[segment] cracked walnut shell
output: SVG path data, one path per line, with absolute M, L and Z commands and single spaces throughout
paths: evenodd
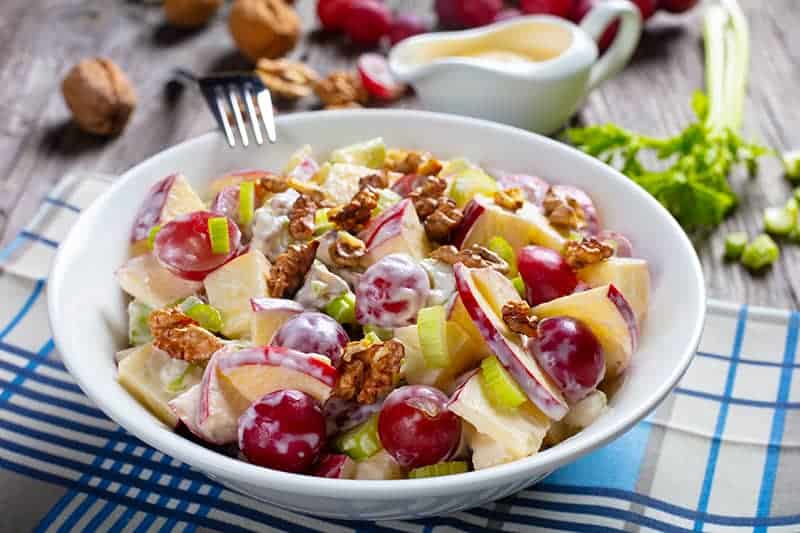
M 300 34 L 300 19 L 294 9 L 283 0 L 235 0 L 230 12 L 228 22 L 229 30 L 234 41 L 242 54 L 254 62 L 263 57 L 272 59 L 284 56 L 288 52 L 296 45 Z
M 163 8 L 167 21 L 173 25 L 183 27 L 198 27 L 207 23 L 214 15 L 223 3 L 223 0 L 164 0 Z
M 72 68 L 62 82 L 62 95 L 76 122 L 84 131 L 100 135 L 112 135 L 121 132 L 127 123 L 136 105 L 136 96 L 131 83 L 119 67 L 109 59 L 101 58 L 90 58 L 82 61 Z

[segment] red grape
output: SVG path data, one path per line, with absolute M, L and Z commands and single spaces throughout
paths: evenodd
M 201 281 L 211 272 L 223 265 L 237 254 L 241 239 L 239 227 L 229 219 L 228 224 L 230 251 L 226 254 L 216 254 L 212 252 L 208 228 L 208 219 L 221 216 L 217 213 L 199 211 L 177 217 L 163 226 L 156 236 L 154 242 L 154 253 L 159 262 L 179 277 L 190 280 Z
M 366 46 L 376 46 L 382 37 L 388 35 L 392 20 L 391 13 L 387 7 L 378 0 L 350 0 L 346 13 L 343 18 L 343 28 L 348 37 L 356 44 Z
M 548 190 L 550 186 L 546 181 L 538 177 L 524 174 L 503 174 L 497 177 L 498 184 L 504 188 L 519 188 L 527 201 L 537 206 L 541 206 Z
M 512 7 L 510 8 L 505 8 L 496 15 L 493 22 L 498 22 L 515 19 L 523 14 L 517 9 Z
M 601 345 L 591 330 L 580 321 L 567 317 L 551 317 L 543 320 L 537 325 L 538 335 L 529 339 L 527 347 L 543 369 L 560 388 L 569 402 L 574 403 L 585 397 L 595 389 L 605 375 L 605 361 Z
M 657 10 L 659 6 L 659 0 L 631 0 L 639 9 L 642 16 L 642 20 L 646 22 L 648 20 L 654 15 Z
M 337 30 L 342 29 L 344 19 L 347 14 L 349 8 L 350 0 L 318 0 L 317 7 L 317 15 L 323 28 L 327 30 Z
M 531 305 L 536 305 L 572 293 L 578 282 L 576 275 L 560 254 L 554 250 L 540 246 L 530 245 L 522 248 L 518 253 L 518 269 L 526 287 L 526 298 Z
M 461 433 L 461 422 L 458 416 L 447 409 L 448 398 L 444 393 L 433 387 L 418 385 L 400 387 L 393 391 L 385 400 L 378 419 L 378 430 L 381 442 L 389 454 L 402 466 L 409 469 L 430 465 L 446 460 L 459 444 Z
M 392 254 L 382 258 L 367 269 L 359 279 L 356 289 L 356 320 L 363 325 L 369 324 L 389 328 L 399 327 L 414 324 L 419 309 L 423 307 L 430 291 L 430 283 L 426 270 L 406 254 Z
M 395 80 L 389 68 L 388 63 L 382 55 L 375 53 L 367 53 L 361 55 L 357 62 L 357 69 L 365 89 L 372 95 L 383 100 L 391 100 L 395 99 L 401 95 L 405 89 L 405 86 Z
M 461 21 L 459 15 L 458 6 L 461 0 L 436 0 L 435 5 L 435 9 L 438 19 L 439 25 L 446 28 L 457 28 L 461 27 Z
M 329 316 L 318 312 L 305 312 L 291 318 L 277 330 L 271 342 L 272 346 L 280 346 L 308 353 L 314 353 L 326 356 L 331 360 L 333 366 L 338 367 L 344 346 L 349 342 L 349 337 L 341 325 Z
M 563 18 L 568 18 L 573 7 L 573 0 L 520 0 L 519 5 L 521 11 L 526 14 L 547 14 L 557 16 Z
M 456 12 L 460 25 L 468 28 L 481 26 L 489 24 L 493 22 L 498 13 L 503 9 L 503 0 L 462 0 L 456 4 Z
M 659 8 L 672 13 L 683 13 L 695 7 L 699 2 L 699 0 L 659 0 Z
M 400 13 L 395 16 L 390 29 L 389 36 L 391 44 L 395 44 L 409 37 L 430 31 L 430 27 L 422 17 L 414 13 Z
M 325 442 L 326 433 L 325 421 L 319 404 L 309 395 L 298 390 L 288 389 L 271 392 L 255 402 L 240 416 L 238 423 L 238 441 L 241 451 L 251 463 L 266 467 L 289 472 L 305 472 L 314 464 Z

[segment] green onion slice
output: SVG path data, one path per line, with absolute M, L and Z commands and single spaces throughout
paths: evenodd
M 221 255 L 230 253 L 229 229 L 227 217 L 213 217 L 208 219 L 208 231 L 211 245 L 212 253 Z

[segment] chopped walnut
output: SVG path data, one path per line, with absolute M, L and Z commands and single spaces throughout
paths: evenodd
M 524 197 L 520 188 L 512 188 L 498 191 L 494 195 L 494 199 L 496 204 L 510 211 L 518 211 L 524 204 Z
M 565 245 L 563 252 L 564 259 L 570 267 L 577 270 L 589 265 L 597 263 L 607 259 L 614 254 L 614 247 L 606 242 L 601 241 L 594 237 L 586 237 L 579 241 L 570 240 Z
M 403 344 L 393 339 L 368 345 L 362 341 L 352 342 L 346 346 L 339 371 L 339 377 L 335 386 L 333 394 L 345 400 L 355 399 L 358 404 L 372 404 L 392 390 L 400 371 L 401 364 L 405 354 Z
M 432 252 L 430 257 L 451 265 L 461 263 L 470 268 L 483 268 L 490 267 L 502 273 L 507 273 L 509 268 L 508 263 L 498 255 L 482 246 L 474 244 L 468 248 L 459 251 L 456 247 L 451 245 L 441 246 Z
M 442 170 L 443 166 L 439 161 L 433 158 L 429 158 L 417 167 L 416 173 L 423 176 L 431 176 L 436 175 Z
M 437 175 L 442 168 L 442 164 L 428 153 L 422 153 L 415 151 L 394 151 L 387 154 L 387 160 L 385 166 L 386 170 L 397 172 L 404 174 L 418 174 L 424 176 Z
M 328 75 L 327 77 L 317 81 L 314 85 L 314 91 L 326 107 L 335 106 L 342 106 L 353 103 L 363 104 L 367 102 L 368 98 L 368 94 L 363 85 L 357 72 L 341 71 L 337 71 Z
M 334 208 L 329 213 L 329 220 L 334 223 L 341 229 L 347 231 L 355 232 L 364 228 L 371 218 L 372 212 L 377 206 L 379 197 L 378 192 L 370 186 L 366 186 L 358 191 L 348 203 Z
M 261 177 L 256 181 L 255 190 L 257 197 L 264 198 L 269 194 L 281 193 L 288 190 L 289 186 L 288 180 L 284 177 L 272 174 L 268 174 L 265 176 Z
M 293 178 L 287 178 L 287 186 L 291 188 L 302 195 L 306 195 L 307 196 L 320 207 L 324 207 L 328 206 L 328 196 L 320 187 L 313 183 L 301 181 Z
M 362 176 L 359 180 L 359 188 L 365 188 L 367 185 L 376 189 L 386 189 L 389 185 L 388 175 L 383 172 Z
M 315 240 L 306 243 L 290 245 L 286 251 L 278 256 L 270 269 L 267 281 L 270 296 L 277 298 L 291 298 L 303 284 L 305 276 L 313 264 L 319 242 Z
M 502 312 L 503 320 L 510 329 L 515 332 L 530 337 L 535 337 L 537 334 L 538 317 L 534 315 L 530 306 L 524 301 L 521 300 L 517 301 L 510 301 L 503 305 Z
M 452 233 L 461 222 L 463 218 L 463 212 L 458 208 L 453 200 L 445 197 L 440 197 L 436 209 L 424 221 L 424 228 L 428 237 L 433 240 L 439 242 L 448 242 Z
M 317 204 L 307 195 L 301 194 L 294 202 L 289 213 L 289 232 L 293 239 L 304 241 L 310 239 L 313 235 L 315 224 L 314 220 Z
M 341 231 L 337 233 L 335 241 L 330 244 L 329 251 L 330 258 L 335 265 L 342 267 L 349 267 L 351 268 L 360 266 L 361 260 L 366 253 L 366 247 L 363 241 L 347 232 Z
M 420 219 L 424 220 L 436 210 L 439 204 L 439 200 L 444 194 L 447 187 L 447 183 L 445 179 L 437 176 L 421 176 L 418 180 L 418 184 L 412 192 L 408 196 L 412 201 Z
M 223 346 L 222 342 L 209 331 L 199 326 L 199 324 L 176 307 L 164 309 L 156 309 L 150 313 L 148 321 L 153 338 L 153 345 L 174 358 L 187 361 L 202 361 L 207 360 L 218 350 Z
M 560 229 L 569 229 L 576 230 L 584 228 L 586 224 L 584 211 L 576 199 L 567 195 L 559 196 L 551 187 L 546 194 L 542 204 L 545 214 L 553 226 Z
M 271 60 L 263 57 L 257 62 L 256 72 L 264 84 L 273 94 L 286 99 L 295 100 L 309 95 L 312 91 L 312 86 L 319 78 L 318 73 L 304 63 L 282 59 Z

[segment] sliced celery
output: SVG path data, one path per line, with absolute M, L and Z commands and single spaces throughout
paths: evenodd
M 463 208 L 475 195 L 480 194 L 490 196 L 494 194 L 498 189 L 496 181 L 480 169 L 476 168 L 471 168 L 456 176 L 453 180 L 449 193 L 450 198 L 454 200 L 459 208 Z
M 495 356 L 491 356 L 484 359 L 481 363 L 481 384 L 484 392 L 491 402 L 496 406 L 502 408 L 513 409 L 518 407 L 526 401 L 526 395 Z
M 151 307 L 137 300 L 133 300 L 128 304 L 129 324 L 129 340 L 131 345 L 136 346 L 142 345 L 149 342 L 153 339 L 150 329 L 148 321 L 149 316 L 152 311 Z
M 797 214 L 790 209 L 783 207 L 769 207 L 764 210 L 764 223 L 765 229 L 768 233 L 776 235 L 787 235 L 795 225 L 797 218 Z
M 429 368 L 444 368 L 448 366 L 450 362 L 447 343 L 446 318 L 446 312 L 443 305 L 438 305 L 421 309 L 418 314 L 417 319 L 417 330 L 423 357 L 426 363 Z
M 241 182 L 239 189 L 239 222 L 243 225 L 250 225 L 253 219 L 255 208 L 255 183 L 251 181 Z
M 182 392 L 186 389 L 186 385 L 185 380 L 188 375 L 193 371 L 195 367 L 190 362 L 181 374 L 166 385 L 166 391 L 175 394 Z
M 512 279 L 512 283 L 520 296 L 523 297 L 525 296 L 525 287 L 524 282 L 521 277 L 518 275 Z
M 206 303 L 202 299 L 196 296 L 192 295 L 179 302 L 177 305 L 182 312 L 185 313 L 190 309 L 196 305 Z
M 338 296 L 332 300 L 325 306 L 324 311 L 338 322 L 342 324 L 351 324 L 355 323 L 355 295 L 351 292 L 347 292 Z
M 508 275 L 512 277 L 517 275 L 517 263 L 516 254 L 511 245 L 506 239 L 500 236 L 495 236 L 490 238 L 487 244 L 487 247 L 507 262 L 509 266 L 509 271 Z
M 780 252 L 778 247 L 772 238 L 765 234 L 761 234 L 746 246 L 741 257 L 741 261 L 744 266 L 751 270 L 759 270 L 773 263 L 779 258 Z
M 161 225 L 155 225 L 149 230 L 147 241 L 147 245 L 148 249 L 154 249 L 154 241 L 157 235 L 161 228 Z
M 384 341 L 393 338 L 394 334 L 393 330 L 389 328 L 384 328 L 372 325 L 367 325 L 363 327 L 365 335 L 369 335 L 370 333 L 374 333 L 376 337 L 380 340 Z
M 794 150 L 796 151 L 787 152 L 782 155 L 782 160 L 786 176 L 793 181 L 800 179 L 800 150 Z
M 226 254 L 230 253 L 229 229 L 227 217 L 213 217 L 208 219 L 208 230 L 211 247 L 213 254 Z
M 315 227 L 314 232 L 315 235 L 321 235 L 335 228 L 335 225 L 329 221 L 328 216 L 329 208 L 322 208 L 315 211 L 314 223 Z
M 464 473 L 469 470 L 467 462 L 462 461 L 449 461 L 412 469 L 407 476 L 411 479 L 414 479 L 443 476 Z
M 198 322 L 200 326 L 212 332 L 218 332 L 222 330 L 223 323 L 220 311 L 209 304 L 201 303 L 193 306 L 185 311 L 186 315 Z
M 341 435 L 335 439 L 333 446 L 336 450 L 347 455 L 357 461 L 366 459 L 382 449 L 382 445 L 378 433 L 378 414 L 375 414 L 365 422 Z
M 386 157 L 386 146 L 382 138 L 378 137 L 367 141 L 343 147 L 333 151 L 330 157 L 331 162 L 336 163 L 346 163 L 365 166 L 372 168 L 378 169 L 382 168 Z
M 747 244 L 747 234 L 744 232 L 733 232 L 735 233 L 728 234 L 725 239 L 725 258 L 730 260 L 737 259 L 741 256 Z

